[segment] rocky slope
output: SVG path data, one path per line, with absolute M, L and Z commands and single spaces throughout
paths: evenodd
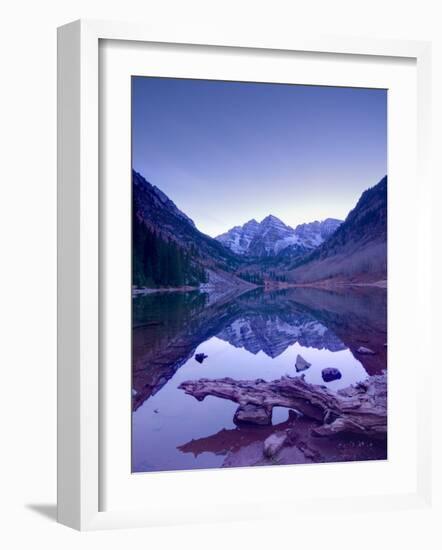
M 215 280 L 218 272 L 218 279 L 223 281 L 223 285 L 249 285 L 234 274 L 240 263 L 239 257 L 217 241 L 199 231 L 192 220 L 185 214 L 159 189 L 151 184 L 135 170 L 132 174 L 133 232 L 133 246 L 134 284 L 144 286 L 152 279 L 151 271 L 157 270 L 158 266 L 173 267 L 181 274 L 185 284 L 206 284 Z M 162 274 L 155 278 L 155 286 L 171 286 L 161 284 Z M 169 281 L 174 278 L 169 276 Z M 187 273 L 181 273 L 184 269 Z
M 362 282 L 373 282 L 387 279 L 387 175 L 378 184 L 363 193 L 355 207 L 336 231 L 316 249 L 300 260 L 296 261 L 288 273 L 288 280 L 298 283 L 317 282 L 331 280 Z
M 198 248 L 198 253 L 205 257 L 222 262 L 226 265 L 237 263 L 235 255 L 215 240 L 199 231 L 192 220 L 185 214 L 159 189 L 151 184 L 141 175 L 133 170 L 133 216 L 137 218 L 147 226 L 158 231 L 161 235 L 172 239 L 182 246 L 190 248 L 192 245 Z

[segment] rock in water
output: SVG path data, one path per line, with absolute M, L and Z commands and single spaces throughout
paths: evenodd
M 264 447 L 263 451 L 264 455 L 268 458 L 272 458 L 279 452 L 286 442 L 287 436 L 286 432 L 278 432 L 280 433 L 275 433 L 269 436 L 264 442 Z
M 326 368 L 322 370 L 322 377 L 325 382 L 329 382 L 340 379 L 342 377 L 341 373 L 338 369 L 334 368 Z
M 203 362 L 208 356 L 203 353 L 197 353 L 195 356 L 195 360 L 200 363 L 204 363 Z
M 248 404 L 243 406 L 239 406 L 235 413 L 233 420 L 237 424 L 249 424 L 266 425 L 270 425 L 272 417 L 271 408 L 270 410 L 265 407 L 251 404 Z
M 311 366 L 311 363 L 307 362 L 299 353 L 297 356 L 295 366 L 298 373 L 307 369 Z
M 377 353 L 369 348 L 362 346 L 361 346 L 357 349 L 357 353 L 369 355 L 375 355 L 373 354 Z

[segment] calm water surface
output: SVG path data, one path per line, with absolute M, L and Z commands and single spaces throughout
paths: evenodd
M 232 421 L 238 404 L 211 396 L 200 402 L 177 388 L 183 381 L 227 376 L 237 379 L 257 379 L 273 380 L 285 375 L 298 376 L 295 365 L 298 353 L 312 365 L 303 373 L 307 382 L 326 385 L 333 392 L 386 370 L 386 291 L 382 289 L 361 288 L 342 292 L 332 292 L 313 289 L 293 289 L 276 292 L 251 291 L 241 295 L 215 296 L 197 292 L 183 293 L 160 293 L 134 298 L 133 363 L 132 467 L 134 472 L 221 467 L 229 448 L 228 433 L 238 439 L 238 429 Z M 322 370 L 327 367 L 338 368 L 342 375 L 340 379 L 327 383 L 322 380 Z M 274 408 L 273 425 L 284 423 L 290 414 L 287 408 Z M 368 347 L 377 353 L 372 356 L 363 356 L 356 351 L 361 346 Z M 198 352 L 208 356 L 201 364 L 195 358 Z M 250 444 L 250 433 L 254 431 L 249 429 L 247 436 Z

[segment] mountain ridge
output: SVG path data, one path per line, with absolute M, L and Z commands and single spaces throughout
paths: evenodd
M 220 280 L 226 285 L 239 286 L 254 286 L 236 276 L 235 272 L 239 265 L 238 257 L 216 240 L 199 231 L 192 220 L 183 212 L 176 205 L 166 194 L 146 180 L 141 174 L 132 170 L 133 264 L 133 285 L 139 287 L 179 287 L 184 285 L 197 286 L 204 284 L 218 285 Z
M 339 279 L 347 281 L 358 279 L 374 281 L 387 279 L 387 187 L 388 177 L 384 176 L 377 184 L 363 192 L 357 203 L 337 230 L 317 248 L 303 258 L 296 262 L 292 269 L 288 269 L 289 275 L 287 280 L 298 283 L 311 282 L 329 279 Z
M 275 256 L 285 250 L 298 255 L 302 254 L 317 247 L 339 227 L 342 221 L 332 218 L 328 218 L 324 220 L 300 224 L 294 229 L 272 214 L 268 214 L 260 223 L 252 219 L 242 225 L 236 226 L 214 238 L 236 254 L 246 257 L 264 257 Z

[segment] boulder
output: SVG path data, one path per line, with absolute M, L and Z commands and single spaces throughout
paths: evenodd
M 271 425 L 272 415 L 271 409 L 263 406 L 251 404 L 250 403 L 242 406 L 239 406 L 235 413 L 233 420 L 236 424 L 246 424 Z
M 357 349 L 357 353 L 362 354 L 370 355 L 374 355 L 376 352 L 367 347 L 361 346 Z
M 342 376 L 341 372 L 338 369 L 334 368 L 326 368 L 322 370 L 322 377 L 325 382 L 329 382 L 340 379 Z
M 307 369 L 311 366 L 311 363 L 307 362 L 299 353 L 296 358 L 295 367 L 298 373 Z
M 208 356 L 206 354 L 202 353 L 197 353 L 195 356 L 195 360 L 200 363 L 204 363 L 203 362 Z
M 263 453 L 267 458 L 271 458 L 275 456 L 281 449 L 284 445 L 287 439 L 287 432 L 278 432 L 280 433 L 275 433 L 266 438 L 264 442 L 264 446 Z

